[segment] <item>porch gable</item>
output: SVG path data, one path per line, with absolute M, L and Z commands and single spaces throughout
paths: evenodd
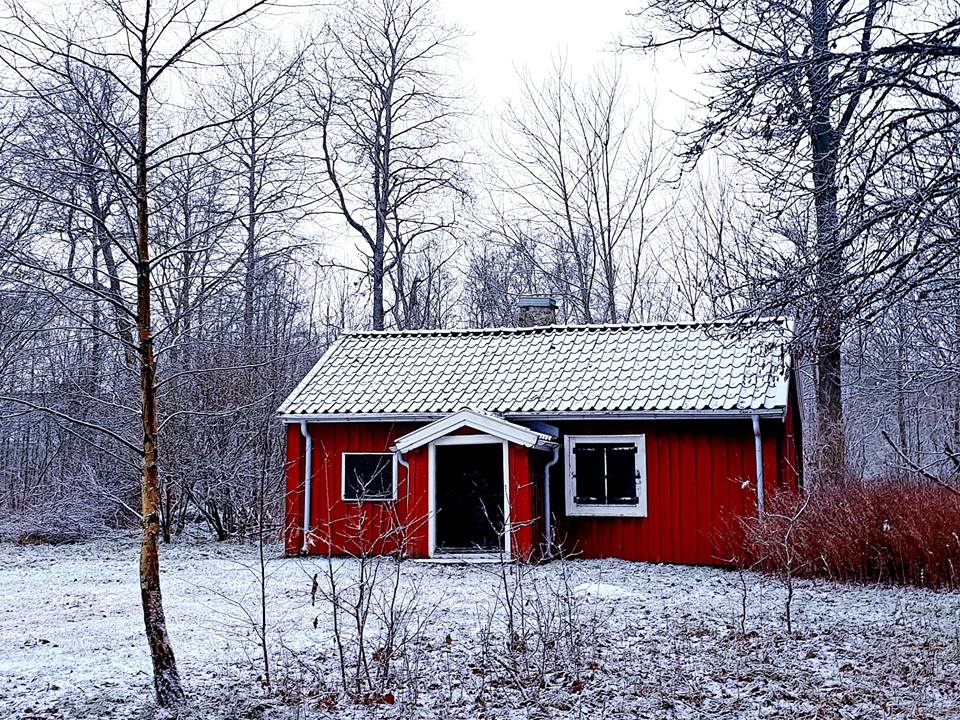
M 550 449 L 557 446 L 558 433 L 547 434 L 547 427 L 541 425 L 542 430 L 537 430 L 514 423 L 492 414 L 469 409 L 465 409 L 428 424 L 396 439 L 393 450 L 402 453 L 408 452 L 466 427 L 511 443 L 532 449 Z

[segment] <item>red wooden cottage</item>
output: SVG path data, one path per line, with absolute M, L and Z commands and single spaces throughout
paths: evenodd
M 796 489 L 800 481 L 800 419 L 794 374 L 787 348 L 792 333 L 789 321 L 772 319 L 741 323 L 563 326 L 551 325 L 502 329 L 360 332 L 344 333 L 325 353 L 280 408 L 287 439 L 286 521 L 285 543 L 287 554 L 346 554 L 401 551 L 415 557 L 504 552 L 519 558 L 551 552 L 559 545 L 582 556 L 697 564 L 724 563 L 738 537 L 733 516 L 756 513 L 773 492 Z

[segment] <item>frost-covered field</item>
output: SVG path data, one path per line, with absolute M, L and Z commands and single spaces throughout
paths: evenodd
M 410 682 L 367 704 L 347 699 L 338 690 L 339 672 L 327 608 L 320 597 L 311 606 L 311 577 L 326 566 L 315 560 L 271 559 L 268 604 L 274 687 L 270 693 L 257 682 L 259 671 L 253 632 L 242 608 L 256 610 L 255 546 L 200 544 L 163 548 L 164 585 L 170 630 L 191 701 L 190 718 L 422 717 L 813 718 L 960 718 L 960 596 L 908 589 L 862 588 L 800 581 L 794 601 L 794 634 L 787 636 L 783 622 L 784 587 L 774 579 L 746 574 L 746 633 L 741 633 L 742 578 L 735 572 L 610 561 L 570 561 L 566 565 L 581 621 L 583 661 L 518 687 L 508 669 L 507 651 L 483 655 L 498 639 L 484 641 L 482 630 L 500 585 L 495 567 L 404 564 L 405 581 L 420 587 L 416 600 L 426 627 L 405 667 Z M 0 718 L 126 718 L 154 716 L 148 658 L 139 615 L 135 542 L 124 539 L 62 547 L 0 546 Z M 561 564 L 533 569 L 525 582 L 556 586 Z M 340 571 L 348 576 L 357 566 L 348 562 Z

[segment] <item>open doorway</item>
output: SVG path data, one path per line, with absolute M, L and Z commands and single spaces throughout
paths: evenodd
M 504 534 L 504 444 L 499 441 L 479 444 L 438 444 L 435 448 L 435 541 L 437 553 L 489 553 L 503 550 Z

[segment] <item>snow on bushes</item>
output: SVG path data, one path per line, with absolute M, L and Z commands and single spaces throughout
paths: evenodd
M 108 519 L 113 510 L 106 510 L 97 498 L 85 493 L 75 492 L 62 497 L 35 503 L 22 511 L 0 514 L 0 541 L 24 544 L 65 544 L 105 537 L 116 531 L 111 529 Z

